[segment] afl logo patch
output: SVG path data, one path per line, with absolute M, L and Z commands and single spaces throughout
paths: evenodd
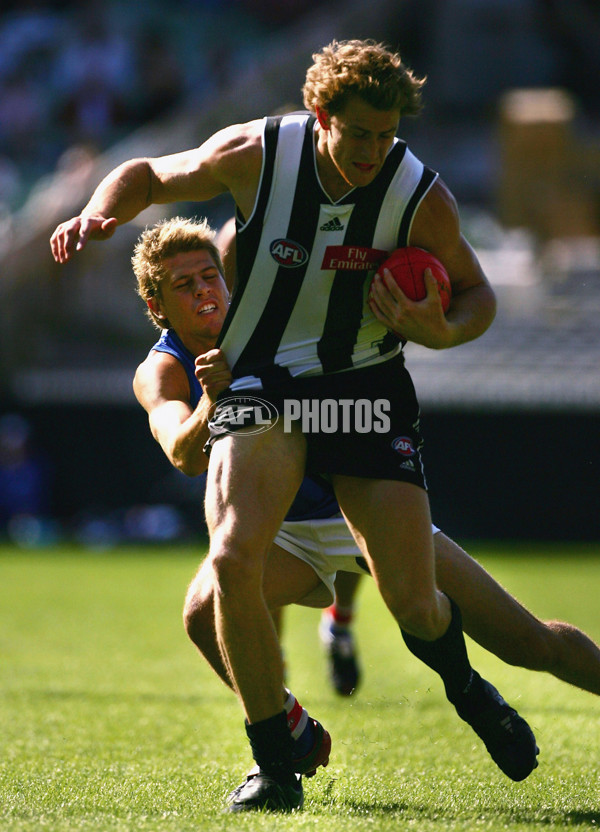
M 395 437 L 391 444 L 393 449 L 402 455 L 408 457 L 413 456 L 415 452 L 414 446 L 411 438 L 406 436 Z
M 304 265 L 308 260 L 308 253 L 300 244 L 288 239 L 279 238 L 273 241 L 270 246 L 270 253 L 274 260 L 281 266 L 285 268 L 295 268 Z
M 273 427 L 279 419 L 279 414 L 275 406 L 269 402 L 256 397 L 244 396 L 234 396 L 219 400 L 209 409 L 209 426 L 212 435 L 231 434 L 242 428 L 247 428 L 243 435 L 250 435 L 265 432 Z

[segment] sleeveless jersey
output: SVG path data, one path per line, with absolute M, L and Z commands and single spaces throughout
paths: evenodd
M 202 395 L 202 388 L 195 374 L 195 358 L 192 354 L 184 345 L 174 330 L 170 329 L 163 330 L 159 339 L 151 349 L 151 351 L 164 352 L 172 355 L 181 363 L 187 375 L 190 391 L 190 406 L 195 409 Z
M 337 514 L 340 510 L 330 483 L 323 477 L 316 475 L 307 477 L 303 480 L 292 505 L 285 518 L 286 521 L 300 521 L 326 518 Z M 163 330 L 159 339 L 150 350 L 170 354 L 180 361 L 186 372 L 190 389 L 190 406 L 195 409 L 202 395 L 202 388 L 195 374 L 195 359 L 191 352 L 186 348 L 173 330 Z M 206 484 L 206 473 L 199 475 Z
M 315 142 L 315 117 L 307 113 L 265 118 L 263 140 L 263 168 L 258 192 L 252 215 L 244 221 L 237 216 L 237 286 L 219 341 L 235 377 L 230 390 L 256 389 L 283 378 L 320 375 L 375 364 L 393 357 L 400 349 L 399 340 L 372 315 L 367 300 L 371 278 L 378 267 L 393 249 L 407 245 L 414 213 L 438 175 L 416 159 L 403 141 L 395 139 L 379 174 L 368 186 L 355 188 L 334 203 L 322 188 L 317 172 Z

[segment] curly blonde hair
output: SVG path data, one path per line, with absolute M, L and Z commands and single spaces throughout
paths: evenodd
M 190 251 L 205 250 L 209 253 L 222 276 L 225 274 L 219 250 L 215 243 L 216 232 L 211 227 L 206 219 L 194 220 L 177 216 L 173 218 L 161 221 L 144 231 L 138 240 L 131 260 L 134 273 L 137 279 L 137 292 L 145 302 L 160 295 L 161 283 L 170 275 L 164 263 L 165 259 Z M 158 318 L 151 309 L 147 307 L 148 317 L 157 328 L 161 329 L 170 327 L 169 321 L 164 318 Z
M 421 111 L 421 91 L 426 79 L 417 78 L 411 70 L 402 63 L 400 55 L 391 51 L 383 44 L 370 39 L 364 40 L 353 39 L 344 41 L 334 41 L 312 56 L 314 63 L 307 71 L 305 83 L 302 89 L 304 105 L 313 114 L 318 106 L 333 115 L 343 111 L 349 97 L 357 95 L 377 110 L 398 110 L 401 116 L 415 116 Z

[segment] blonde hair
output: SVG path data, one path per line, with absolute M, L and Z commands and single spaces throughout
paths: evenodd
M 399 54 L 391 52 L 384 44 L 369 40 L 334 41 L 312 56 L 314 63 L 307 71 L 305 83 L 302 90 L 305 107 L 314 113 L 317 106 L 335 115 L 343 110 L 349 97 L 356 95 L 378 110 L 398 110 L 401 116 L 416 115 L 421 111 L 421 91 L 426 79 L 417 78 L 411 70 L 403 64 Z
M 173 218 L 161 221 L 142 233 L 135 247 L 131 262 L 137 281 L 137 292 L 145 302 L 159 295 L 162 282 L 170 275 L 163 261 L 180 253 L 201 250 L 206 250 L 211 256 L 221 275 L 225 274 L 219 250 L 215 243 L 216 233 L 211 227 L 206 219 L 194 220 L 177 216 Z M 169 320 L 157 317 L 147 305 L 147 314 L 155 326 L 160 329 L 170 326 Z

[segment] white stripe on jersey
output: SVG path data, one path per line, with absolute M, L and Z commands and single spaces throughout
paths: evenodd
M 263 238 L 269 241 L 286 235 L 280 229 L 287 229 L 293 205 L 293 196 L 299 171 L 298 166 L 283 165 L 283 160 L 289 158 L 299 158 L 304 140 L 304 131 L 296 126 L 305 123 L 306 116 L 287 117 L 282 123 L 279 133 L 278 150 L 275 162 L 274 180 L 281 184 L 279 188 L 272 188 L 265 215 Z M 254 279 L 251 292 L 245 292 L 236 311 L 235 326 L 231 326 L 224 338 L 221 347 L 226 356 L 230 367 L 234 367 L 247 341 L 252 334 L 268 299 L 278 272 L 279 266 L 270 253 L 269 246 L 260 245 L 253 267 L 253 274 L 261 275 L 259 280 Z
M 339 228 L 319 234 L 315 237 L 310 263 L 295 306 L 283 335 L 278 354 L 278 363 L 288 368 L 293 376 L 318 374 L 321 370 L 320 361 L 316 367 L 314 357 L 324 328 L 328 307 L 328 299 L 336 273 L 335 269 L 320 269 L 328 246 L 342 245 L 348 224 L 354 208 L 354 204 L 346 205 L 321 204 L 317 229 L 337 218 L 340 222 Z
M 403 159 L 394 176 L 382 203 L 373 240 L 373 248 L 387 249 L 391 254 L 390 240 L 396 240 L 400 223 L 410 200 L 423 175 L 424 165 L 406 148 Z

